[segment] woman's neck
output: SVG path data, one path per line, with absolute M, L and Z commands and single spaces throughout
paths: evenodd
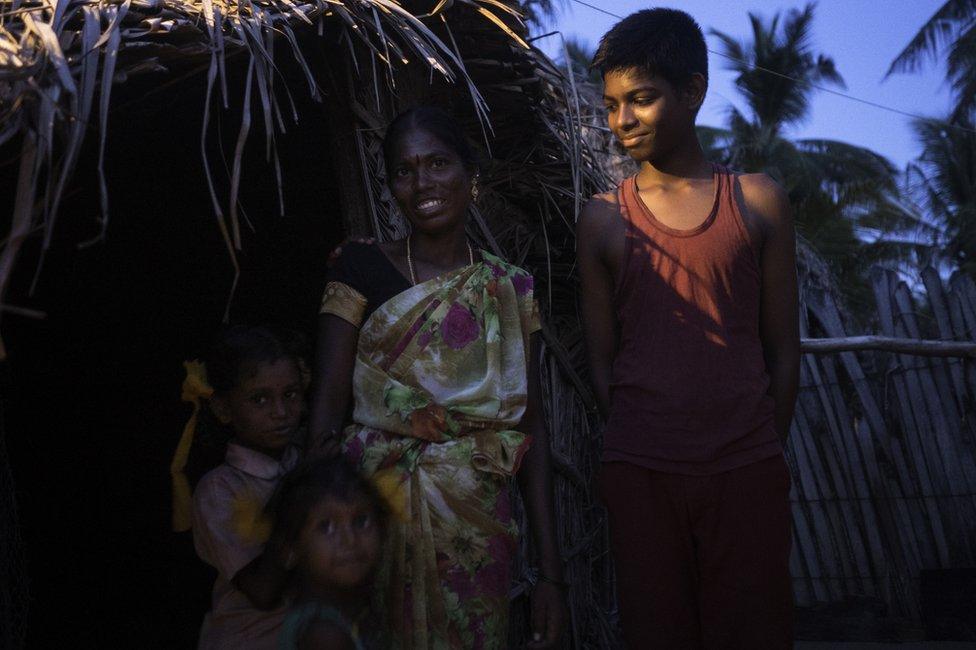
M 446 270 L 469 264 L 469 247 L 463 225 L 458 228 L 446 233 L 431 234 L 418 231 L 412 232 L 409 236 L 412 255 L 414 263 L 420 262 L 427 267 L 440 268 Z

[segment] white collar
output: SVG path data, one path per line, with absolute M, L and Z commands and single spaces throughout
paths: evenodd
M 236 469 L 260 479 L 269 480 L 277 479 L 295 465 L 298 457 L 298 451 L 293 445 L 285 448 L 280 461 L 260 452 L 230 441 L 227 445 L 225 457 L 225 462 Z

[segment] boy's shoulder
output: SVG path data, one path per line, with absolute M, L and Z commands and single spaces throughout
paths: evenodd
M 234 494 L 242 488 L 239 472 L 225 461 L 205 474 L 198 482 L 193 491 L 194 503 L 212 502 L 225 496 Z
M 597 193 L 591 196 L 584 205 L 582 211 L 592 211 L 598 209 L 609 207 L 615 207 L 619 205 L 618 190 L 614 189 L 609 191 Z
M 578 223 L 580 228 L 605 226 L 609 220 L 619 217 L 619 200 L 617 190 L 599 193 L 591 196 L 582 207 L 579 216 Z
M 788 193 L 780 184 L 767 174 L 763 173 L 735 173 L 741 193 L 740 199 L 750 214 L 765 226 L 776 225 L 790 218 L 790 205 Z

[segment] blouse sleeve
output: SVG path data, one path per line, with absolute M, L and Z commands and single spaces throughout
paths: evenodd
M 334 267 L 327 274 L 327 284 L 322 299 L 319 313 L 334 315 L 348 322 L 358 328 L 362 323 L 367 304 L 367 300 L 358 288 L 360 279 L 354 259 L 356 247 L 350 243 L 345 246 Z

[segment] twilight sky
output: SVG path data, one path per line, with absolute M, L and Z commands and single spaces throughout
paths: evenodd
M 928 63 L 920 73 L 894 75 L 887 80 L 882 80 L 891 62 L 928 18 L 944 3 L 940 0 L 821 0 L 815 8 L 812 39 L 814 51 L 831 56 L 847 85 L 847 94 L 909 112 L 935 117 L 947 114 L 950 104 L 950 94 L 943 80 L 944 70 L 941 64 Z M 844 141 L 866 147 L 886 156 L 900 169 L 920 152 L 909 127 L 910 118 L 815 90 L 810 119 L 789 135 L 799 138 L 826 138 Z M 711 50 L 722 51 L 716 39 L 707 35 L 712 27 L 742 40 L 750 37 L 751 31 L 747 13 L 752 12 L 768 18 L 777 12 L 802 7 L 803 3 L 790 0 L 754 0 L 732 3 L 709 0 L 685 0 L 668 6 L 674 6 L 690 13 L 703 27 Z M 545 31 L 558 30 L 567 36 L 576 36 L 594 49 L 601 36 L 617 20 L 569 0 L 563 0 L 563 7 L 554 23 Z M 729 102 L 742 105 L 733 84 L 734 75 L 725 69 L 725 60 L 710 53 L 710 86 L 708 96 L 699 117 L 699 124 L 723 126 Z M 645 0 L 586 0 L 619 15 L 658 5 Z M 558 35 L 535 43 L 554 58 L 558 57 L 561 47 Z

